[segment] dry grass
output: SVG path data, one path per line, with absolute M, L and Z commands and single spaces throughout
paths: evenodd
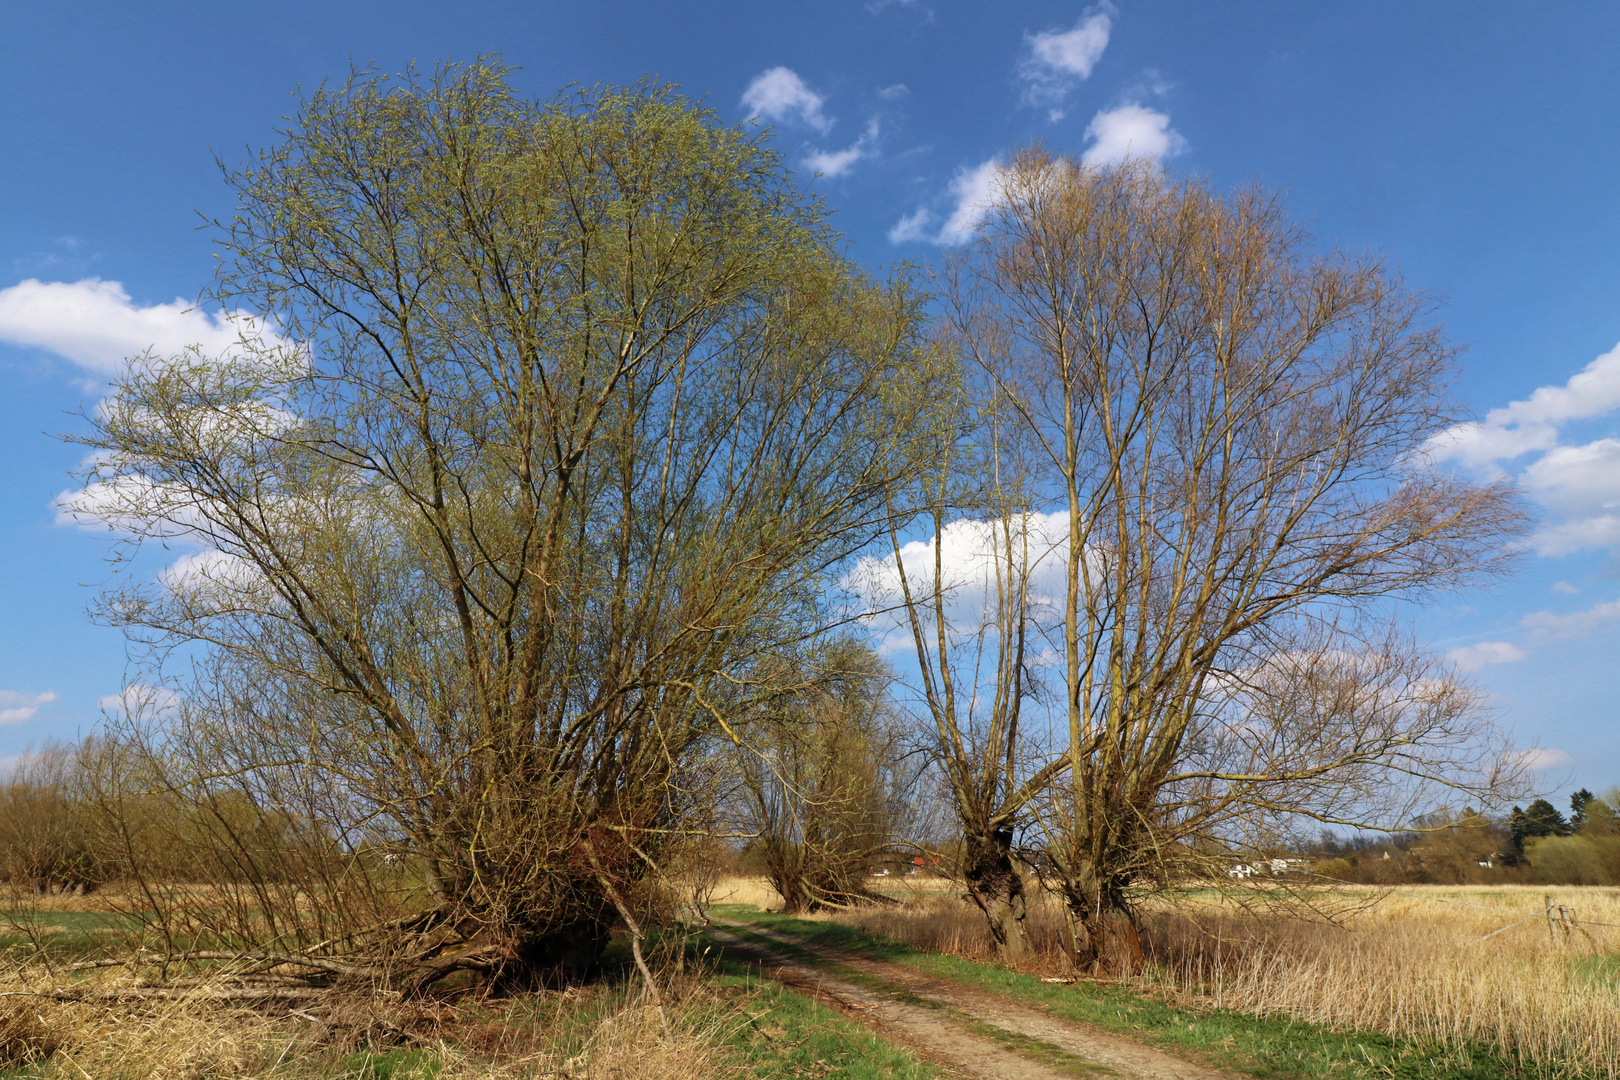
M 676 1029 L 666 1037 L 656 1014 L 640 997 L 604 989 L 503 1002 L 496 1013 L 473 1005 L 471 1010 L 359 997 L 254 1009 L 229 1007 L 216 1000 L 161 1000 L 117 1004 L 56 1001 L 39 993 L 62 987 L 85 988 L 86 982 L 52 978 L 38 970 L 11 969 L 0 980 L 0 1072 L 31 1065 L 40 1080 L 250 1080 L 335 1080 L 386 1075 L 399 1080 L 554 1077 L 560 1080 L 627 1080 L 632 1077 L 657 1077 L 661 1080 L 726 1080 L 734 1074 L 724 1045 L 728 1010 L 713 1007 L 700 980 L 689 977 L 667 985 Z M 103 985 L 127 984 L 127 978 L 107 978 Z
M 1407 888 L 1335 926 L 1289 918 L 1246 916 L 1228 900 L 1214 898 L 1151 913 L 1149 924 L 1158 977 L 1215 1005 L 1259 1013 L 1280 1012 L 1317 1024 L 1378 1030 L 1409 1039 L 1449 1046 L 1486 1045 L 1538 1076 L 1620 1074 L 1620 907 L 1620 889 L 1509 887 Z M 1581 930 L 1552 934 L 1540 912 L 1549 891 L 1555 903 L 1575 908 Z
M 763 910 L 775 910 L 781 907 L 781 896 L 761 877 L 729 877 L 721 880 L 713 891 L 710 902 L 720 904 L 743 904 L 755 906 Z
M 1254 893 L 1207 893 L 1152 903 L 1143 915 L 1151 968 L 1144 980 L 1206 1005 L 1263 1015 L 1282 1014 L 1329 1027 L 1378 1031 L 1428 1044 L 1491 1048 L 1536 1077 L 1620 1076 L 1620 889 L 1524 886 L 1403 887 L 1393 894 L 1344 888 L 1318 899 L 1339 909 L 1335 922 L 1303 918 L 1293 911 L 1252 904 Z M 938 893 L 906 899 L 901 905 L 867 908 L 826 916 L 932 950 L 984 961 L 994 956 L 981 916 L 958 895 Z M 1044 897 L 1032 905 L 1027 924 L 1032 953 L 1023 966 L 1046 974 L 1064 967 L 1062 912 Z M 1576 909 L 1577 930 L 1551 935 L 1541 910 L 1548 893 L 1553 903 Z
M 641 1076 L 672 1080 L 725 1080 L 734 1074 L 725 1040 L 737 1013 L 695 974 L 661 979 L 675 1030 L 666 1037 L 655 1012 L 644 1005 L 639 988 L 612 985 L 498 1001 L 467 1001 L 454 1005 L 357 994 L 237 1007 L 207 995 L 207 985 L 192 999 L 153 998 L 121 1002 L 57 1000 L 53 993 L 136 988 L 156 970 L 115 967 L 73 972 L 62 964 L 80 955 L 123 954 L 133 947 L 126 935 L 75 915 L 113 916 L 145 907 L 141 895 L 111 887 L 88 895 L 46 894 L 0 886 L 0 935 L 11 942 L 0 954 L 0 1074 L 24 1066 L 42 1080 L 208 1080 L 226 1078 L 290 1080 L 503 1078 L 550 1077 L 560 1080 L 625 1080 Z M 208 898 L 209 886 L 176 886 Z
M 709 899 L 711 903 L 752 905 L 763 911 L 781 910 L 782 898 L 763 877 L 733 876 L 720 879 Z M 873 891 L 890 896 L 905 903 L 919 903 L 931 897 L 960 893 L 960 886 L 946 879 L 921 875 L 914 877 L 897 875 L 883 878 L 869 878 L 866 883 Z

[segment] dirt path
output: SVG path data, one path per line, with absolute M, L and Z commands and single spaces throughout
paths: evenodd
M 877 990 L 839 978 L 736 935 L 711 927 L 709 936 L 759 961 L 764 972 L 775 980 L 833 1005 L 893 1042 L 906 1046 L 920 1057 L 942 1067 L 950 1076 L 971 1080 L 1074 1080 L 1078 1071 L 1041 1063 L 988 1039 L 966 1031 L 939 1010 L 901 1000 Z
M 768 957 L 767 968 L 774 978 L 830 997 L 893 1040 L 898 1041 L 957 1075 L 994 1080 L 1043 1080 L 1048 1077 L 1071 1078 L 1088 1071 L 1144 1080 L 1233 1080 L 1231 1074 L 1185 1060 L 1099 1028 L 1057 1017 L 1000 995 L 934 977 L 903 966 L 815 944 L 757 925 L 716 921 L 825 958 L 893 988 L 911 1003 L 873 988 L 833 976 L 733 934 L 715 933 L 721 940 Z M 974 1032 L 975 1022 L 1026 1040 L 1035 1040 L 1068 1056 L 1066 1061 L 1047 1064 Z

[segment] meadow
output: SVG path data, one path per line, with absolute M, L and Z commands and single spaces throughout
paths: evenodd
M 1336 888 L 1311 895 L 1327 918 L 1306 919 L 1263 889 L 1195 890 L 1149 903 L 1143 920 L 1150 968 L 1130 981 L 1070 981 L 1061 908 L 1037 895 L 1028 920 L 1031 951 L 1014 972 L 996 964 L 979 914 L 946 881 L 893 879 L 875 883 L 894 902 L 789 919 L 762 914 L 781 905 L 763 881 L 737 877 L 714 890 L 716 912 L 812 939 L 821 926 L 834 946 L 864 949 L 1045 1008 L 1238 1073 L 1272 1077 L 1570 1078 L 1620 1076 L 1620 889 L 1517 887 Z M 85 965 L 130 939 L 114 910 L 122 897 L 94 895 L 17 899 L 0 938 L 0 1075 L 40 1078 L 262 1078 L 320 1080 L 546 1076 L 579 1080 L 786 1080 L 798 1077 L 933 1078 L 935 1068 L 820 1002 L 763 978 L 742 959 L 694 934 L 667 940 L 655 955 L 669 1030 L 643 994 L 620 944 L 605 979 L 592 987 L 503 998 L 450 994 L 413 1002 L 384 994 L 257 1001 L 217 997 L 219 970 L 198 974 L 195 993 L 142 994 L 152 969 Z

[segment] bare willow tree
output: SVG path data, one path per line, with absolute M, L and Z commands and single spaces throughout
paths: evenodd
M 801 675 L 802 685 L 765 706 L 735 750 L 741 831 L 751 835 L 754 855 L 789 912 L 841 906 L 878 898 L 868 887 L 868 870 L 898 852 L 915 817 L 915 796 L 921 770 L 908 745 L 909 727 L 890 699 L 890 673 L 871 647 L 848 639 L 834 642 L 807 661 L 810 669 Z
M 916 477 L 903 502 L 920 510 L 927 540 L 903 542 L 898 516 L 890 522 L 890 560 L 868 557 L 856 582 L 876 611 L 897 622 L 899 635 L 909 638 L 916 661 L 915 688 L 932 728 L 932 752 L 959 830 L 961 853 L 958 867 L 970 899 L 982 911 L 998 954 L 1011 959 L 1023 954 L 1027 900 L 1015 846 L 1019 831 L 1028 824 L 1032 802 L 1065 767 L 1064 755 L 1037 754 L 1024 709 L 1038 688 L 1031 645 L 1039 650 L 1037 618 L 1047 601 L 1038 579 L 1049 570 L 1050 540 L 1044 536 L 1025 438 L 994 382 L 956 382 L 934 402 L 927 416 L 931 468 Z M 947 324 L 940 326 L 935 346 L 953 356 L 963 347 Z M 980 325 L 975 341 L 993 331 Z
M 1042 449 L 1045 505 L 1066 520 L 1053 554 L 1064 563 L 1063 590 L 1050 631 L 1065 694 L 1053 726 L 1066 734 L 1068 771 L 1042 808 L 1052 877 L 1075 919 L 1074 958 L 1083 966 L 1129 971 L 1142 957 L 1133 897 L 1169 883 L 1200 858 L 1233 850 L 1303 819 L 1374 829 L 1405 823 L 1413 811 L 1452 789 L 1476 805 L 1493 803 L 1511 782 L 1500 743 L 1472 693 L 1392 625 L 1393 603 L 1476 582 L 1502 570 L 1526 518 L 1507 485 L 1476 485 L 1424 466 L 1424 441 L 1453 420 L 1448 390 L 1455 352 L 1427 320 L 1431 304 L 1374 261 L 1335 252 L 1318 256 L 1275 198 L 1254 190 L 1222 195 L 1206 182 L 1173 180 L 1146 163 L 1099 170 L 1034 148 L 1018 155 L 999 178 L 999 198 L 951 286 L 951 314 L 967 351 Z
M 227 178 L 240 203 L 219 229 L 224 256 L 213 297 L 230 309 L 263 313 L 282 337 L 248 336 L 231 355 L 137 358 L 83 439 L 97 454 L 77 507 L 143 542 L 165 537 L 201 546 L 156 581 L 111 592 L 100 611 L 161 660 L 178 646 L 194 664 L 180 704 L 146 733 L 172 784 L 204 802 L 230 790 L 293 815 L 340 858 L 301 889 L 263 890 L 264 919 L 236 926 L 237 937 L 271 933 L 278 949 L 354 955 L 346 969 L 409 990 L 461 969 L 525 983 L 588 972 L 668 844 L 690 821 L 692 755 L 725 727 L 717 702 L 738 702 L 821 626 L 822 579 L 885 527 L 888 490 L 912 468 L 910 412 L 929 392 L 929 358 L 914 355 L 918 301 L 903 281 L 874 283 L 845 261 L 818 205 L 801 196 L 762 137 L 726 126 L 661 86 L 595 90 L 537 105 L 515 97 L 498 67 L 482 64 L 393 80 L 365 73 L 305 101 L 282 141 Z M 387 919 L 331 918 L 342 896 L 384 896 L 356 907 Z M 399 887 L 354 890 L 388 863 Z

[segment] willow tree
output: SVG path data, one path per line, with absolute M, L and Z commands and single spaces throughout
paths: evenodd
M 1206 182 L 1173 180 L 1146 163 L 1101 170 L 1032 149 L 1004 169 L 982 234 L 966 255 L 950 300 L 963 346 L 1042 451 L 1044 507 L 1065 521 L 1051 554 L 1065 567 L 1049 634 L 1064 693 L 1053 726 L 1065 736 L 1068 770 L 1041 808 L 1051 879 L 1073 914 L 1078 964 L 1126 971 L 1141 959 L 1133 897 L 1176 880 L 1201 858 L 1251 849 L 1303 819 L 1368 828 L 1396 827 L 1453 790 L 1475 805 L 1495 803 L 1508 787 L 1501 745 L 1472 693 L 1398 628 L 1392 603 L 1476 582 L 1502 569 L 1525 518 L 1507 485 L 1473 483 L 1424 466 L 1425 442 L 1454 419 L 1448 388 L 1456 352 L 1427 320 L 1430 303 L 1373 260 L 1315 250 L 1274 198 L 1253 190 L 1223 195 Z
M 750 736 L 735 751 L 739 824 L 768 883 L 782 896 L 784 912 L 800 912 L 881 899 L 869 889 L 868 874 L 873 864 L 892 860 L 917 817 L 912 811 L 921 771 L 905 745 L 908 729 L 890 697 L 891 675 L 875 652 L 860 642 L 835 641 L 810 660 L 798 689 L 778 696 L 751 725 Z
M 326 951 L 387 952 L 394 984 L 419 987 L 459 967 L 526 981 L 584 972 L 697 800 L 691 758 L 726 728 L 716 703 L 770 690 L 758 683 L 817 630 L 823 577 L 884 528 L 887 490 L 910 469 L 911 404 L 928 393 L 929 365 L 913 357 L 918 303 L 903 281 L 873 282 L 845 261 L 818 205 L 802 196 L 761 136 L 725 126 L 662 86 L 594 90 L 539 104 L 515 97 L 498 67 L 476 65 L 394 80 L 365 73 L 305 100 L 282 140 L 227 177 L 239 209 L 218 227 L 223 256 L 213 299 L 272 320 L 281 337 L 249 336 L 227 356 L 138 357 L 82 439 L 97 451 L 77 512 L 104 518 L 138 542 L 160 538 L 200 546 L 155 583 L 132 583 L 108 595 L 101 612 L 157 653 L 188 644 L 196 675 L 158 739 L 176 784 L 209 799 L 223 786 L 290 807 L 338 852 L 386 851 L 418 877 L 400 890 L 390 940 L 373 948 L 318 909 L 375 864 L 353 857 L 320 888 L 264 894 L 275 926 L 278 949 L 324 941 Z
M 1032 447 L 994 381 L 956 378 L 936 399 L 928 416 L 929 468 L 917 476 L 900 501 L 918 511 L 913 521 L 926 539 L 903 541 L 902 516 L 892 518 L 887 556 L 867 556 L 852 582 L 911 645 L 916 661 L 912 687 L 931 726 L 931 750 L 961 842 L 957 867 L 969 898 L 980 910 L 998 954 L 1010 960 L 1024 953 L 1027 900 L 1016 840 L 1031 823 L 1033 802 L 1066 767 L 1066 756 L 1043 751 L 1041 716 L 1028 717 L 1027 708 L 1039 690 L 1040 617 L 1049 612 L 1052 544 L 1046 533 L 1052 521 L 1037 511 L 1039 496 L 1031 466 Z M 964 348 L 964 328 L 936 325 L 935 347 L 954 357 Z M 972 327 L 971 340 L 982 343 L 994 330 L 979 324 Z

